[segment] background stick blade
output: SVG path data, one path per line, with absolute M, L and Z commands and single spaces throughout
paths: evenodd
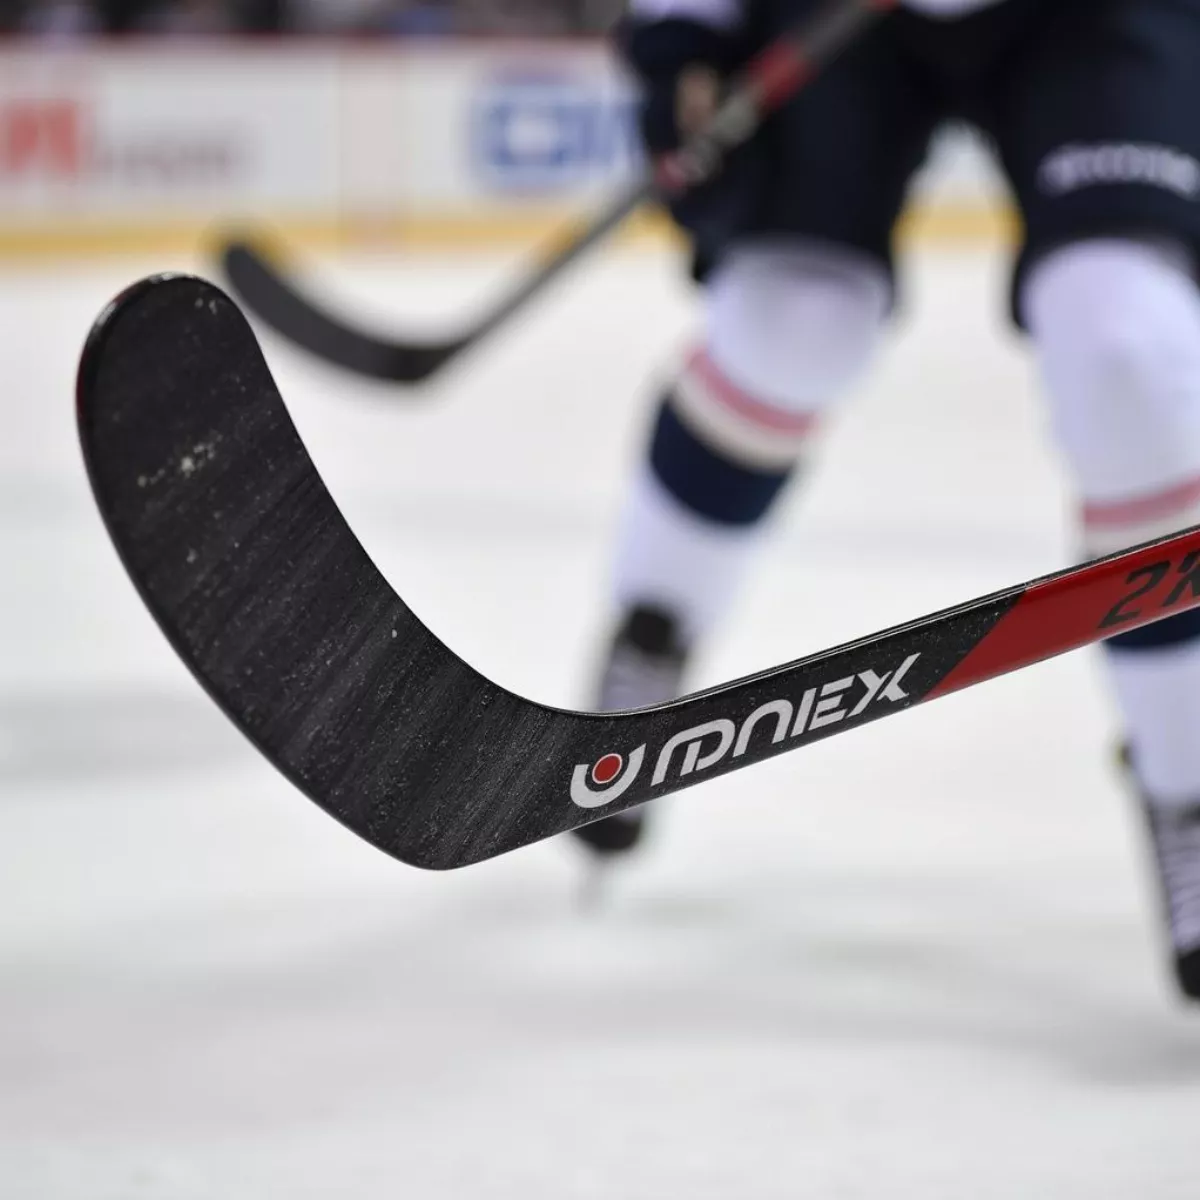
M 253 313 L 291 343 L 331 364 L 369 378 L 391 383 L 414 384 L 429 378 L 465 347 L 463 338 L 439 343 L 404 342 L 389 340 L 356 327 L 309 298 L 289 281 L 267 254 L 247 240 L 233 240 L 220 253 L 220 266 L 232 289 Z

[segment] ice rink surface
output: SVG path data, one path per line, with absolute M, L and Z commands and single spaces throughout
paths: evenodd
M 344 831 L 273 774 L 200 693 L 138 604 L 92 508 L 73 433 L 72 376 L 81 340 L 104 300 L 139 274 L 183 263 L 157 261 L 0 274 L 0 1195 L 6 1200 L 688 1199 L 1171 1200 L 1200 1196 L 1200 1015 L 1183 1014 L 1167 989 L 1138 826 L 1109 764 L 1116 726 L 1097 656 L 1079 653 L 682 794 L 664 811 L 647 854 L 611 881 L 602 906 L 580 910 L 581 863 L 569 844 L 544 844 L 453 875 L 426 875 L 392 862 Z M 384 573 L 442 638 L 496 680 L 547 702 L 582 703 L 605 613 L 605 565 L 622 482 L 647 422 L 647 382 L 685 345 L 696 313 L 675 261 L 646 251 L 605 256 L 437 386 L 412 394 L 356 383 L 265 339 L 268 356 L 320 468 Z M 905 270 L 906 305 L 874 376 L 832 426 L 823 465 L 789 499 L 729 633 L 705 655 L 697 685 L 746 673 L 1069 563 L 1069 497 L 1057 474 L 1030 363 L 1005 321 L 1003 258 L 922 251 Z M 512 260 L 460 257 L 312 263 L 314 278 L 368 318 L 438 327 L 496 287 Z

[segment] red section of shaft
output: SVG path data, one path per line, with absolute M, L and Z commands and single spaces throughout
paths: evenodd
M 794 42 L 782 41 L 767 49 L 753 64 L 750 73 L 757 90 L 757 107 L 761 113 L 773 112 L 789 100 L 815 73 L 815 66 L 806 54 L 803 48 Z
M 1200 606 L 1200 526 L 1141 549 L 1097 562 L 1066 577 L 1031 583 L 1011 610 L 960 664 L 928 694 L 928 700 L 1079 647 Z
M 654 164 L 654 174 L 656 190 L 662 194 L 672 196 L 687 189 L 688 179 L 678 154 L 669 154 L 661 157 Z

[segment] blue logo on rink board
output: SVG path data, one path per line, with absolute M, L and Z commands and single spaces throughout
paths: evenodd
M 476 174 L 490 187 L 509 192 L 554 192 L 589 183 L 629 179 L 643 161 L 636 126 L 636 98 L 606 77 L 560 71 L 513 74 L 492 79 L 475 99 L 471 113 L 471 159 Z

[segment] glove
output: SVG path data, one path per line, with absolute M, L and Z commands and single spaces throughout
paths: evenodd
M 647 150 L 653 158 L 676 148 L 686 135 L 705 123 L 719 100 L 721 83 L 747 56 L 738 34 L 696 21 L 673 16 L 653 21 L 628 20 L 618 28 L 618 48 L 643 85 L 639 127 Z
M 676 16 L 646 20 L 633 16 L 617 27 L 618 47 L 642 83 L 640 125 L 643 142 L 651 159 L 676 149 L 688 134 L 705 124 L 717 107 L 724 81 L 748 60 L 752 49 L 739 29 L 725 29 Z M 694 278 L 702 279 L 734 233 L 744 225 L 757 204 L 762 186 L 763 146 L 756 140 L 733 151 L 716 178 L 693 188 L 667 205 L 675 221 L 691 234 Z
M 919 14 L 938 19 L 956 19 L 976 10 L 985 8 L 1001 2 L 1001 0 L 900 0 L 901 6 Z

